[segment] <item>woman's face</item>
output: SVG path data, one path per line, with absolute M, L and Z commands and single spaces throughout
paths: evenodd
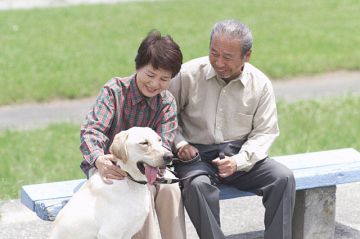
M 160 68 L 158 69 L 153 68 L 152 64 L 147 64 L 141 68 L 136 71 L 137 75 L 137 85 L 140 91 L 144 96 L 148 97 L 152 97 L 158 94 L 167 89 L 170 83 L 171 77 L 171 72 L 169 71 L 164 70 Z

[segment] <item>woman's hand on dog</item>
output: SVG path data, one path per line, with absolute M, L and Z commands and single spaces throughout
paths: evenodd
M 112 179 L 117 180 L 122 180 L 125 176 L 126 178 L 126 172 L 122 170 L 119 166 L 113 164 L 113 156 L 110 154 L 106 154 L 108 155 L 99 156 L 95 162 L 95 165 L 99 172 L 104 182 L 108 184 L 113 184 Z

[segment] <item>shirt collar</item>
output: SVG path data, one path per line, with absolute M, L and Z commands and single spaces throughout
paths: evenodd
M 130 83 L 130 98 L 132 105 L 135 105 L 140 103 L 144 101 L 152 110 L 155 110 L 156 108 L 158 96 L 150 97 L 143 96 L 140 91 L 137 85 L 136 80 L 137 82 L 136 75 L 136 74 L 132 76 L 132 79 Z
M 209 62 L 209 64 L 208 71 L 206 75 L 206 80 L 208 80 L 216 77 L 216 73 L 214 69 L 213 68 Z
M 245 63 L 244 66 L 244 68 L 240 76 L 233 80 L 235 83 L 235 81 L 239 81 L 243 84 L 244 88 L 249 80 L 248 63 Z M 213 68 L 209 62 L 208 69 L 206 76 L 206 80 L 212 79 L 213 78 L 215 79 L 217 75 L 216 74 L 215 70 Z
M 247 62 L 245 62 L 243 70 L 241 75 L 240 75 L 239 79 L 245 88 L 246 85 L 249 81 L 249 73 L 250 73 L 248 69 L 249 69 L 249 66 Z

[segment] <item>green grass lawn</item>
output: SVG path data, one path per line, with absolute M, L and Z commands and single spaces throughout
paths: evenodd
M 62 8 L 4 11 L 0 11 L 0 105 L 31 101 L 44 101 L 60 98 L 77 98 L 95 95 L 103 84 L 113 76 L 126 76 L 134 71 L 134 58 L 139 44 L 149 30 L 156 28 L 164 33 L 171 34 L 181 46 L 185 60 L 207 54 L 210 29 L 217 19 L 236 18 L 249 25 L 255 37 L 252 62 L 272 78 L 326 72 L 341 69 L 360 70 L 360 51 L 356 50 L 360 44 L 360 5 L 358 0 L 348 0 L 288 1 L 284 0 L 266 1 L 238 0 L 216 1 L 190 0 L 188 1 L 160 1 L 143 3 L 139 2 L 108 5 L 93 5 Z
M 84 177 L 79 167 L 82 157 L 79 150 L 79 126 L 70 124 L 56 124 L 43 129 L 22 132 L 18 131 L 10 131 L 0 132 L 0 153 L 1 157 L 0 178 L 0 199 L 19 198 L 19 191 L 22 185 L 79 178 Z M 272 156 L 351 147 L 360 150 L 360 126 L 359 122 L 360 116 L 360 97 L 348 97 L 336 98 L 301 102 L 289 104 L 283 103 L 278 103 L 279 122 L 281 134 L 273 146 L 271 152 Z
M 312 100 L 288 104 L 281 101 L 278 105 L 280 136 L 271 149 L 271 155 L 282 155 L 332 149 L 352 147 L 360 151 L 360 126 L 359 122 L 360 116 L 360 96 L 343 96 L 345 97 L 325 98 L 321 100 Z
M 79 126 L 68 124 L 56 124 L 43 129 L 38 129 L 30 131 L 8 131 L 0 132 L 0 153 L 1 157 L 0 178 L 0 198 L 4 199 L 13 198 L 17 198 L 21 185 L 42 182 L 60 181 L 66 179 L 79 178 L 84 176 L 79 167 L 82 157 L 79 150 Z

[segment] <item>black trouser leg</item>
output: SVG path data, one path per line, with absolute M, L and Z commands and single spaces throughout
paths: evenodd
M 186 180 L 183 184 L 183 188 L 182 193 L 185 207 L 192 222 L 200 238 L 201 239 L 221 239 L 225 237 L 220 227 L 220 219 L 219 196 L 219 189 L 215 186 L 212 185 L 210 180 L 208 176 L 203 175 L 195 177 L 191 180 Z

